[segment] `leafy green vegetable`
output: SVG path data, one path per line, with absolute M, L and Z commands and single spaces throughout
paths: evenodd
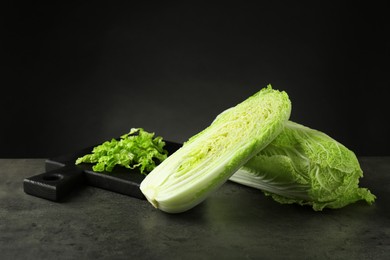
M 163 211 L 171 213 L 177 213 L 185 211 L 202 202 L 207 196 L 218 188 L 236 171 L 252 157 L 266 146 L 282 131 L 284 123 L 288 120 L 291 110 L 291 103 L 287 94 L 273 89 L 269 85 L 234 107 L 230 108 L 219 114 L 209 127 L 192 137 L 178 150 L 170 156 L 150 173 L 146 177 L 141 183 L 140 188 L 144 195 L 153 206 Z
M 130 169 L 139 168 L 140 172 L 145 175 L 154 169 L 158 163 L 164 161 L 167 157 L 168 152 L 164 149 L 165 143 L 161 137 L 154 137 L 154 133 L 149 133 L 140 128 L 132 128 L 129 133 L 121 136 L 120 140 L 114 139 L 107 141 L 100 145 L 94 147 L 91 154 L 84 155 L 76 160 L 76 164 L 85 163 L 97 163 L 93 166 L 93 170 L 97 172 L 102 172 L 104 171 L 111 172 L 115 166 L 119 165 Z
M 364 200 L 369 204 L 373 203 L 376 197 L 367 189 L 359 187 L 359 178 L 363 177 L 363 173 L 360 167 L 358 160 L 353 152 L 324 133 L 293 122 L 287 121 L 283 130 L 269 145 L 252 158 L 230 178 L 230 180 L 248 186 L 260 189 L 279 203 L 297 203 L 303 205 L 311 205 L 314 210 L 319 211 L 325 208 L 340 208 L 360 200 Z

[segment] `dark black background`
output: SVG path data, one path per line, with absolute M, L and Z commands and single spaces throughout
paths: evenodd
M 361 4 L 331 1 L 268 1 L 255 4 L 214 4 L 198 2 L 175 4 L 129 3 L 102 2 L 91 4 L 28 4 L 12 2 L 2 7 L 1 65 L 1 102 L 0 157 L 48 157 L 73 151 L 126 133 L 132 127 L 141 127 L 172 141 L 183 142 L 210 124 L 214 117 L 223 110 L 240 102 L 270 83 L 277 89 L 284 90 L 289 94 L 293 107 L 291 119 L 326 133 L 347 146 L 358 155 L 389 155 L 388 99 L 386 90 L 389 86 L 389 48 L 386 6 L 373 2 Z

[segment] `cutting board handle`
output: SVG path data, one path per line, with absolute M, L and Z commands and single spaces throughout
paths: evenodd
M 43 173 L 24 179 L 23 185 L 25 193 L 38 197 L 46 199 L 53 201 L 61 201 L 66 197 L 73 191 L 79 188 L 85 184 L 85 174 L 83 170 L 78 168 L 74 166 L 65 166 L 60 168 Z

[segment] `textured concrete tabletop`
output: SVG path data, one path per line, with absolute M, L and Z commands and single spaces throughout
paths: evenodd
M 387 259 L 390 253 L 390 157 L 364 157 L 359 159 L 365 176 L 361 181 L 361 185 L 370 189 L 378 198 L 375 204 L 371 206 L 364 203 L 357 203 L 338 210 L 325 210 L 321 212 L 315 212 L 309 208 L 292 205 L 281 205 L 264 196 L 260 191 L 229 182 L 200 205 L 183 214 L 171 215 L 158 211 L 145 201 L 88 186 L 76 192 L 68 199 L 60 204 L 25 194 L 23 190 L 23 179 L 44 171 L 44 159 L 0 159 L 0 259 L 7 259 Z

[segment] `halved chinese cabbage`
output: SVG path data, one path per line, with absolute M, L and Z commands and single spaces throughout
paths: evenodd
M 192 137 L 179 149 L 154 169 L 141 183 L 140 188 L 147 199 L 154 207 L 169 213 L 177 213 L 185 211 L 199 204 L 224 183 L 243 165 L 253 156 L 265 147 L 282 131 L 284 124 L 289 118 L 291 111 L 291 103 L 286 92 L 280 92 L 269 85 L 252 96 L 235 106 L 226 110 L 217 116 L 210 126 Z
M 314 210 L 319 211 L 325 208 L 340 208 L 357 201 L 362 200 L 372 204 L 376 197 L 368 189 L 359 187 L 359 178 L 364 177 L 356 155 L 350 150 L 324 133 L 293 122 L 287 121 L 283 130 L 269 145 L 252 158 L 229 179 L 229 180 L 248 186 L 260 189 L 279 203 L 297 203 L 303 205 L 311 205 Z

